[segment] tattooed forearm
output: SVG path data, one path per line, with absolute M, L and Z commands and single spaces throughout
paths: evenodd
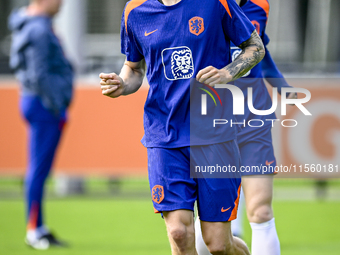
M 255 29 L 250 38 L 239 46 L 242 50 L 239 56 L 231 63 L 224 68 L 229 72 L 229 73 L 232 78 L 232 81 L 238 79 L 244 75 L 252 68 L 262 60 L 265 54 L 264 47 L 261 39 Z

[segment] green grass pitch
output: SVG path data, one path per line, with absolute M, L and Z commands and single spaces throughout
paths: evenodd
M 47 216 L 46 221 L 52 230 L 59 236 L 70 243 L 70 247 L 66 249 L 53 249 L 43 252 L 32 250 L 25 246 L 23 241 L 25 232 L 23 211 L 24 207 L 23 202 L 19 200 L 7 200 L 0 201 L 0 254 L 7 255 L 39 254 L 100 255 L 113 254 L 117 255 L 124 254 L 153 255 L 170 254 L 170 250 L 165 229 L 164 223 L 160 216 L 154 214 L 151 201 L 144 199 L 114 199 L 67 198 L 47 200 L 45 211 Z M 340 253 L 340 221 L 339 217 L 340 207 L 340 202 L 306 202 L 276 201 L 274 207 L 277 227 L 281 243 L 282 255 L 324 255 L 322 254 L 333 255 Z M 246 229 L 245 241 L 250 245 L 250 229 L 247 224 Z

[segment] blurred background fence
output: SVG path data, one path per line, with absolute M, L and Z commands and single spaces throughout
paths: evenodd
M 271 39 L 269 48 L 274 58 L 284 72 L 291 72 L 295 73 L 312 72 L 321 74 L 328 73 L 340 73 L 340 48 L 337 44 L 340 40 L 340 0 L 270 0 L 271 7 L 267 31 Z M 64 6 L 56 21 L 56 30 L 64 43 L 67 53 L 82 74 L 97 73 L 105 70 L 110 71 L 118 71 L 124 58 L 120 53 L 120 39 L 119 35 L 122 11 L 127 1 L 123 0 L 64 0 Z M 7 27 L 7 17 L 12 9 L 27 4 L 28 0 L 0 0 L 0 73 L 5 74 L 11 73 L 8 68 L 8 57 L 10 37 Z

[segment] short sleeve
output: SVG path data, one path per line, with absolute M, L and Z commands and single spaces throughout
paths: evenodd
M 234 45 L 238 46 L 250 38 L 251 35 L 255 28 L 248 18 L 246 16 L 242 10 L 238 5 L 235 0 L 219 0 L 220 3 L 220 7 L 222 11 L 222 24 L 225 35 L 234 43 Z
M 137 62 L 141 61 L 144 57 L 139 49 L 139 48 L 134 37 L 133 33 L 129 27 L 129 26 L 125 20 L 125 12 L 123 12 L 121 23 L 121 53 L 125 55 L 126 55 L 127 61 L 136 62 Z

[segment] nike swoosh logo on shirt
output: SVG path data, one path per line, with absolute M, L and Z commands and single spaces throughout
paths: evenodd
M 148 33 L 147 34 L 146 30 L 144 35 L 147 36 L 148 36 L 153 33 L 157 31 L 158 29 L 155 30 Z

